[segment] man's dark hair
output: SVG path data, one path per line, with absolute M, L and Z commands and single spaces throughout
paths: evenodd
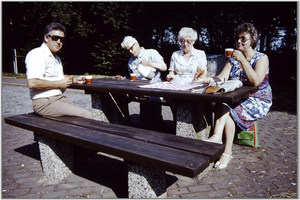
M 49 24 L 45 27 L 44 31 L 44 35 L 48 35 L 52 30 L 59 30 L 63 32 L 64 32 L 65 36 L 66 34 L 66 30 L 65 26 L 64 26 L 61 24 L 57 22 L 53 22 Z

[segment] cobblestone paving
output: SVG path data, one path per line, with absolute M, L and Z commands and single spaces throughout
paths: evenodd
M 260 148 L 253 148 L 234 144 L 233 154 L 234 158 L 225 170 L 212 170 L 202 180 L 198 180 L 167 173 L 167 181 L 168 185 L 167 198 L 297 198 L 297 116 L 289 113 L 271 111 L 264 119 L 258 121 Z M 5 124 L 3 118 L 8 116 L 25 113 L 32 112 L 31 103 L 29 96 L 28 88 L 24 87 L 3 85 L 2 90 L 2 198 L 127 198 L 127 167 L 122 161 L 103 154 L 99 155 L 103 160 L 100 164 L 89 165 L 78 161 L 74 173 L 65 180 L 58 182 L 53 182 L 46 179 L 43 174 L 39 159 L 38 147 L 31 132 Z M 91 106 L 89 95 L 68 90 L 65 95 L 76 104 L 89 110 Z M 130 103 L 130 111 L 133 119 L 138 123 L 138 104 Z M 170 121 L 172 117 L 169 107 L 163 107 L 163 113 L 164 119 Z

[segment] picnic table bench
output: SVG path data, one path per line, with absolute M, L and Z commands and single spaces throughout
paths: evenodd
M 192 178 L 196 177 L 199 173 L 206 169 L 211 163 L 217 160 L 224 150 L 224 145 L 158 132 L 127 126 L 78 117 L 67 116 L 51 118 L 42 117 L 34 113 L 5 117 L 4 121 L 8 124 L 31 131 L 35 132 L 38 138 L 42 166 L 44 175 L 53 180 L 59 181 L 67 177 L 73 171 L 73 145 L 76 145 L 122 158 L 128 165 L 128 194 L 130 198 L 145 198 L 166 197 L 166 182 L 165 177 L 166 171 Z

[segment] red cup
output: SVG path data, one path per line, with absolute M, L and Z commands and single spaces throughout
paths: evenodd
M 131 78 L 132 81 L 136 81 L 137 76 L 135 75 L 137 74 L 130 74 Z
M 87 76 L 85 77 L 86 81 L 86 84 L 92 84 L 92 76 Z
M 226 48 L 225 51 L 226 58 L 228 58 L 232 57 L 232 56 L 234 49 L 232 48 Z

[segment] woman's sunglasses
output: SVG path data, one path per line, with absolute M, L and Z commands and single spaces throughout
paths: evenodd
M 249 40 L 251 39 L 249 37 L 249 39 L 245 37 L 246 36 L 241 36 L 243 37 L 238 38 L 240 37 L 236 37 L 234 38 L 236 43 L 237 42 L 238 42 L 240 39 L 242 43 L 244 43 L 248 41 Z

